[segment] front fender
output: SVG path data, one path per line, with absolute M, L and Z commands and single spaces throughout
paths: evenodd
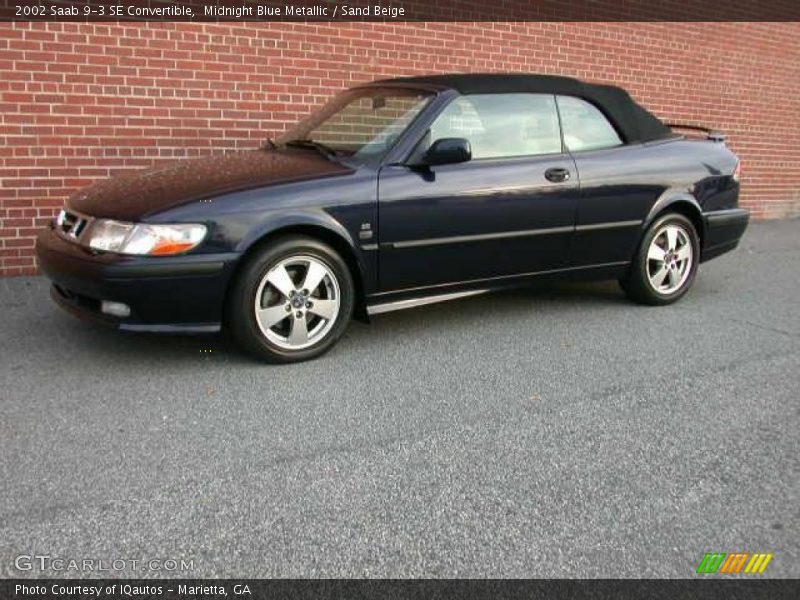
M 357 257 L 357 247 L 351 235 L 343 225 L 326 212 L 320 209 L 307 209 L 305 210 L 290 210 L 271 215 L 262 222 L 251 228 L 245 236 L 237 243 L 236 252 L 245 253 L 251 246 L 267 236 L 283 230 L 287 230 L 291 228 L 319 228 L 342 239 L 353 253 Z
M 319 239 L 329 244 L 343 257 L 350 267 L 357 287 L 359 299 L 363 299 L 368 294 L 373 293 L 376 285 L 377 265 L 375 252 L 367 252 L 358 247 L 348 229 L 331 215 L 320 209 L 300 209 L 273 213 L 262 222 L 250 228 L 247 233 L 237 245 L 237 252 L 243 256 L 252 248 L 267 237 L 278 235 L 282 233 L 308 235 Z M 362 304 L 361 300 L 357 300 L 357 309 Z M 356 314 L 366 312 L 357 310 Z

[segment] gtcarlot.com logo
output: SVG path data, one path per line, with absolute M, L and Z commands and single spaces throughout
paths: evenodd
M 773 553 L 748 553 L 706 553 L 696 570 L 697 574 L 759 574 L 764 573 L 773 556 Z
M 119 558 L 111 559 L 83 558 L 54 557 L 49 555 L 37 554 L 24 554 L 16 557 L 14 561 L 14 567 L 17 571 L 66 572 L 110 572 L 165 571 L 172 572 L 193 571 L 195 567 L 193 560 L 165 558 L 151 559 Z

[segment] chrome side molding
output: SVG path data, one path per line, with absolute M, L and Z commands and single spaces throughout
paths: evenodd
M 473 290 L 428 296 L 372 305 L 367 307 L 367 312 L 370 316 L 383 313 L 417 307 L 440 302 L 468 297 L 482 294 L 491 291 L 487 288 L 485 289 Z

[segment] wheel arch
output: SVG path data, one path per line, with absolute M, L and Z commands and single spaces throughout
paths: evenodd
M 702 208 L 694 196 L 685 191 L 681 191 L 667 190 L 653 205 L 642 225 L 642 236 L 653 223 L 653 222 L 668 212 L 675 212 L 681 214 L 689 219 L 694 226 L 698 235 L 701 249 L 705 234 L 702 213 Z
M 303 235 L 324 242 L 333 248 L 344 260 L 352 276 L 355 292 L 355 309 L 354 316 L 360 320 L 367 321 L 365 282 L 365 267 L 357 252 L 351 236 L 343 226 L 327 214 L 323 216 L 303 214 L 286 215 L 265 227 L 257 228 L 242 241 L 238 248 L 242 253 L 232 274 L 225 293 L 226 313 L 230 289 L 248 258 L 265 246 L 280 238 L 293 235 Z

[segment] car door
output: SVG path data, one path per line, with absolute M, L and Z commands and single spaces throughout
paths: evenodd
M 421 144 L 423 149 L 441 138 L 464 138 L 470 142 L 473 158 L 467 162 L 419 168 L 407 165 L 387 165 L 379 173 L 379 279 L 382 292 L 516 276 L 557 269 L 565 265 L 574 223 L 578 188 L 578 180 L 573 160 L 563 149 L 555 97 L 547 94 L 479 94 L 456 97 L 432 122 Z
M 661 169 L 654 171 L 658 151 L 641 144 L 626 145 L 612 124 L 597 107 L 583 99 L 567 96 L 557 96 L 565 145 L 575 161 L 581 184 L 577 212 L 575 233 L 570 252 L 570 265 L 574 267 L 629 262 L 640 239 L 642 222 L 658 196 L 664 189 Z

